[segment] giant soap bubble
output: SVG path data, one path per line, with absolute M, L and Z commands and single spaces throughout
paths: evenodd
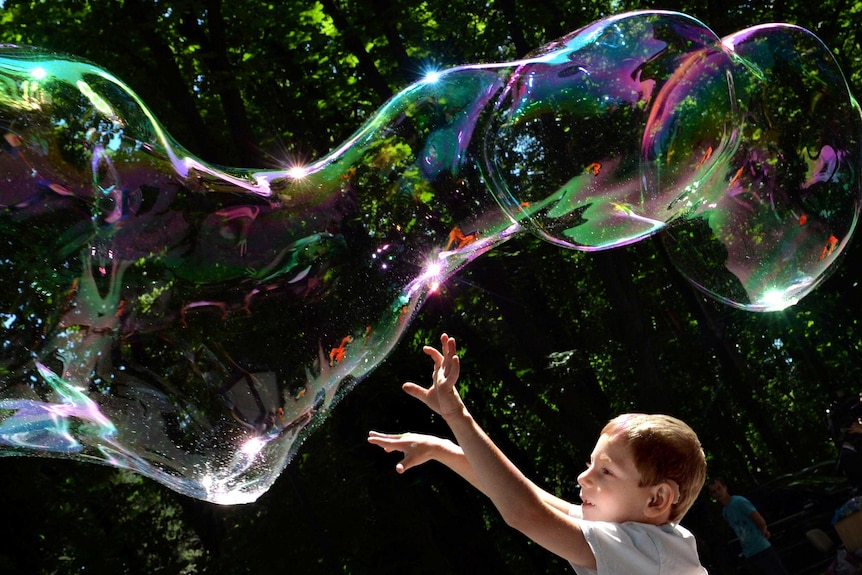
M 315 163 L 276 170 L 218 168 L 194 157 L 172 140 L 144 104 L 116 76 L 80 60 L 30 48 L 4 47 L 0 53 L 0 327 L 0 448 L 4 455 L 43 455 L 103 463 L 137 471 L 189 496 L 220 503 L 253 502 L 274 482 L 301 442 L 341 396 L 386 358 L 425 299 L 444 281 L 478 256 L 521 232 L 531 232 L 563 247 L 596 251 L 635 242 L 662 230 L 669 252 L 682 273 L 702 290 L 732 305 L 751 310 L 781 309 L 802 297 L 825 278 L 850 240 L 859 213 L 862 122 L 860 111 L 829 51 L 810 32 L 788 25 L 763 25 L 720 39 L 700 22 L 678 13 L 639 11 L 598 21 L 516 62 L 458 67 L 416 83 L 399 93 L 343 145 Z

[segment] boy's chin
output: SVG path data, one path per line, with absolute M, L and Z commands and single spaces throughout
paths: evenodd
M 614 516 L 610 516 L 606 513 L 604 513 L 597 507 L 593 505 L 582 505 L 582 517 L 584 520 L 600 522 L 618 523 L 622 522 L 619 517 Z
M 591 504 L 584 503 L 581 507 L 581 511 L 583 519 L 591 521 L 600 521 L 604 520 L 601 516 L 601 514 L 595 506 Z

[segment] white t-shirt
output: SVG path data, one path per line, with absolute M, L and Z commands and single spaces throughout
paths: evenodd
M 576 518 L 596 559 L 597 571 L 571 564 L 578 575 L 706 575 L 708 571 L 700 564 L 694 536 L 684 527 L 668 523 L 660 526 L 634 522 L 614 523 L 583 520 L 580 505 L 572 505 L 569 515 Z

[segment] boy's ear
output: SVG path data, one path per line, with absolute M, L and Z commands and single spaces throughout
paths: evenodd
M 678 486 L 675 481 L 665 481 L 656 485 L 651 488 L 652 493 L 645 512 L 648 517 L 653 518 L 658 518 L 664 515 L 669 516 L 672 506 L 679 501 L 680 495 L 680 491 Z

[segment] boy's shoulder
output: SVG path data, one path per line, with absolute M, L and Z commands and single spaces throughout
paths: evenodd
M 692 575 L 702 575 L 706 573 L 700 563 L 694 535 L 687 529 L 679 524 L 667 523 L 659 525 L 636 522 L 612 523 L 580 520 L 583 533 L 596 558 L 599 573 L 626 573 L 630 575 L 665 573 Z

